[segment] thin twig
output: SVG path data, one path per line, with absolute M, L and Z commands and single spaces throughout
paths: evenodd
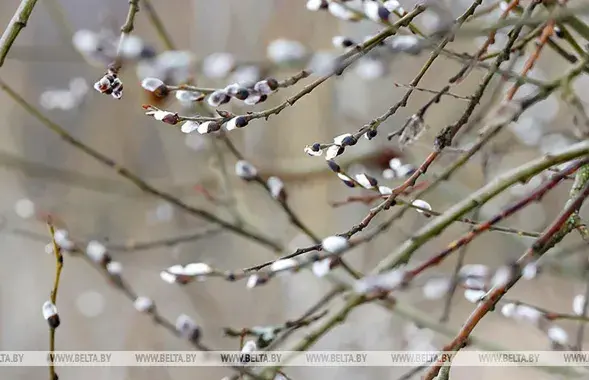
M 104 165 L 116 171 L 117 174 L 126 179 L 145 192 L 160 198 L 195 216 L 199 217 L 223 227 L 230 231 L 266 246 L 280 252 L 282 246 L 271 239 L 253 232 L 248 231 L 221 219 L 209 212 L 187 204 L 170 194 L 157 189 L 146 182 L 128 169 L 120 165 L 108 157 L 97 151 L 74 137 L 62 127 L 49 119 L 39 110 L 23 98 L 15 91 L 0 79 L 0 88 L 6 92 L 13 100 L 38 120 L 46 127 L 55 133 L 67 143 L 85 153 Z
M 22 0 L 19 6 L 6 29 L 0 38 L 0 67 L 2 67 L 9 51 L 22 29 L 26 27 L 31 14 L 38 0 Z
M 125 23 L 120 29 L 121 33 L 119 40 L 119 44 L 117 50 L 115 61 L 110 65 L 110 69 L 111 69 L 116 73 L 120 69 L 122 64 L 121 49 L 125 40 L 130 33 L 134 30 L 134 23 L 136 14 L 139 12 L 139 0 L 128 0 L 129 4 L 129 7 Z
M 467 340 L 473 330 L 482 319 L 521 277 L 521 271 L 525 265 L 535 258 L 541 255 L 561 240 L 571 231 L 571 227 L 567 226 L 567 222 L 572 214 L 578 210 L 586 198 L 589 194 L 589 182 L 587 182 L 578 194 L 568 202 L 564 209 L 559 215 L 545 230 L 542 235 L 534 243 L 517 261 L 517 268 L 513 277 L 507 284 L 495 287 L 485 296 L 485 300 L 479 304 L 464 324 L 460 331 L 453 340 L 442 349 L 442 351 L 452 351 L 459 350 Z M 423 380 L 432 380 L 437 374 L 440 369 L 440 365 L 435 365 L 430 368 Z
M 47 223 L 52 242 L 53 250 L 56 261 L 56 267 L 53 287 L 51 291 L 50 297 L 52 305 L 56 305 L 61 273 L 63 266 L 63 256 L 60 247 L 56 244 L 55 237 L 55 229 L 50 219 Z M 50 326 L 49 349 L 51 355 L 55 350 L 55 339 L 56 327 Z M 50 374 L 50 380 L 58 380 L 53 360 L 53 356 L 50 356 L 49 370 Z

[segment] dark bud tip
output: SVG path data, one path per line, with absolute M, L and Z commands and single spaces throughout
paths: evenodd
M 220 102 L 220 104 L 224 104 L 229 102 L 231 97 L 226 94 L 222 94 L 223 97 L 222 98 Z
M 162 98 L 167 96 L 169 92 L 169 91 L 166 85 L 162 85 L 155 89 L 155 91 L 153 91 L 153 94 L 157 97 Z
M 58 314 L 55 314 L 47 319 L 49 325 L 52 329 L 56 329 L 60 324 L 60 319 Z
M 342 140 L 342 146 L 348 146 L 355 145 L 357 142 L 356 138 L 352 136 L 348 136 Z
M 150 46 L 144 46 L 142 50 L 141 49 L 140 58 L 143 59 L 150 59 L 154 58 L 157 54 L 154 48 Z
M 368 139 L 372 139 L 377 136 L 377 130 L 373 129 L 370 129 L 366 134 L 368 138 Z
M 563 38 L 565 34 L 564 35 L 564 31 L 559 27 L 557 25 L 554 29 L 554 31 L 555 35 L 559 38 Z
M 316 152 L 318 152 L 321 148 L 321 147 L 320 143 L 314 143 L 311 147 L 312 150 Z
M 382 6 L 380 6 L 378 10 L 378 15 L 381 20 L 386 22 L 389 20 L 390 12 L 388 9 Z
M 248 123 L 248 121 L 246 117 L 240 116 L 236 118 L 235 123 L 237 128 L 241 128 L 245 127 Z
M 414 174 L 417 169 L 415 167 L 411 167 L 405 174 L 406 177 L 408 177 Z
M 340 167 L 335 161 L 331 160 L 327 160 L 327 163 L 329 167 L 333 172 L 338 173 L 342 170 L 341 169 Z
M 349 39 L 350 38 L 345 38 L 342 42 L 343 47 L 350 47 L 354 45 L 355 45 L 353 40 Z
M 275 91 L 278 87 L 278 81 L 274 78 L 267 78 L 266 81 L 271 90 Z
M 199 341 L 201 336 L 201 332 L 199 328 L 195 328 L 190 337 L 189 340 L 193 342 L 197 342 Z
M 343 180 L 342 180 L 345 185 L 351 188 L 354 188 L 355 187 L 355 183 L 351 181 Z
M 244 100 L 249 96 L 249 91 L 245 88 L 240 88 L 235 91 L 234 96 L 236 98 L 243 101 Z

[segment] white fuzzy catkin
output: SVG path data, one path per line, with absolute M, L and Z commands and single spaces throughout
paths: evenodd
M 165 86 L 165 83 L 161 80 L 157 78 L 149 77 L 142 80 L 141 85 L 145 90 L 153 92 L 157 90 L 163 86 Z
M 73 249 L 75 245 L 73 241 L 69 239 L 69 235 L 68 231 L 61 229 L 59 230 L 55 230 L 54 235 L 54 240 L 57 245 L 61 248 L 65 250 L 69 250 Z
M 242 353 L 248 353 L 252 352 L 257 351 L 258 348 L 256 342 L 252 340 L 249 340 L 245 342 L 241 350 Z
M 507 284 L 512 279 L 513 273 L 512 268 L 505 266 L 498 268 L 494 275 L 492 279 L 491 283 L 493 287 L 501 287 Z
M 363 173 L 355 175 L 355 178 L 358 183 L 362 186 L 367 189 L 371 189 L 372 188 L 377 184 L 375 180 L 371 177 Z
M 392 194 L 392 189 L 386 186 L 379 186 L 378 189 L 380 193 L 380 194 L 384 195 L 388 195 Z
M 529 322 L 533 324 L 537 324 L 542 316 L 542 312 L 535 308 L 527 305 L 518 305 L 515 310 L 514 317 L 515 318 L 520 321 Z
M 101 262 L 105 258 L 107 251 L 106 247 L 102 244 L 95 240 L 93 240 L 88 243 L 86 250 L 86 253 L 90 259 L 95 262 Z
M 197 324 L 190 317 L 185 314 L 181 314 L 177 319 L 175 325 L 176 329 L 182 337 L 186 338 L 190 338 L 194 337 L 195 333 L 199 328 Z
M 166 271 L 161 271 L 160 274 L 160 278 L 165 282 L 170 284 L 174 284 L 176 282 L 177 276 L 173 274 Z
M 345 250 L 345 249 L 349 247 L 349 243 L 347 239 L 343 237 L 339 236 L 330 236 L 322 240 L 322 246 L 323 250 L 327 252 L 336 254 L 341 252 Z
M 50 301 L 46 301 L 43 305 L 42 308 L 42 312 L 44 319 L 48 319 L 56 315 L 57 313 L 57 309 L 55 305 Z
M 235 166 L 235 171 L 237 176 L 243 179 L 249 180 L 254 179 L 257 175 L 257 170 L 253 165 L 248 162 L 244 160 L 238 160 Z
M 535 263 L 530 263 L 526 265 L 525 265 L 523 269 L 522 270 L 522 278 L 526 280 L 530 280 L 535 278 L 538 272 L 538 265 Z
M 323 277 L 329 273 L 331 269 L 331 258 L 327 258 L 316 262 L 312 264 L 312 270 L 315 275 L 316 276 L 320 278 Z
M 486 265 L 480 264 L 467 264 L 463 266 L 462 266 L 459 272 L 460 275 L 464 277 L 486 277 L 489 273 L 489 269 Z
M 270 268 L 271 271 L 285 271 L 292 268 L 297 266 L 298 262 L 294 259 L 292 258 L 288 258 L 290 259 L 283 259 L 274 261 L 271 265 Z
M 482 297 L 486 294 L 486 292 L 482 290 L 467 289 L 464 291 L 464 295 L 467 300 L 472 303 L 476 303 L 480 301 Z
M 558 326 L 554 325 L 548 328 L 547 334 L 549 338 L 551 341 L 561 345 L 566 345 L 568 342 L 568 333 L 562 328 Z
M 154 305 L 153 301 L 150 298 L 142 296 L 138 296 L 135 300 L 134 302 L 134 306 L 137 311 L 142 312 L 147 312 L 153 309 Z
M 200 124 L 196 122 L 191 120 L 187 120 L 181 127 L 181 131 L 186 134 L 188 134 L 198 129 L 199 125 Z
M 184 267 L 183 274 L 184 274 L 188 276 L 204 276 L 209 274 L 213 272 L 212 268 L 207 264 L 205 263 L 190 263 Z
M 261 277 L 256 274 L 252 274 L 248 279 L 246 283 L 246 287 L 249 289 L 251 289 L 261 284 Z
M 430 204 L 423 200 L 419 199 L 418 199 L 414 201 L 413 200 L 412 205 L 420 208 L 421 209 L 416 209 L 417 212 L 423 214 L 427 214 L 427 211 L 421 210 L 423 209 L 428 210 L 432 210 L 432 208 Z
M 338 145 L 332 145 L 327 148 L 325 155 L 325 159 L 328 160 L 332 159 L 336 157 L 341 154 L 341 150 L 340 152 L 341 147 Z
M 113 276 L 118 276 L 122 273 L 122 269 L 123 269 L 121 262 L 111 261 L 106 265 L 106 269 L 109 274 Z
M 268 178 L 267 183 L 271 196 L 275 199 L 279 199 L 283 193 L 284 189 L 284 185 L 283 181 L 279 178 L 275 176 L 272 176 Z
M 368 276 L 358 280 L 354 284 L 354 289 L 356 293 L 363 294 L 367 294 L 376 291 L 388 291 L 393 290 L 402 285 L 406 273 L 404 269 L 397 269 L 377 275 L 372 276 Z
M 577 315 L 582 315 L 583 313 L 584 306 L 585 302 L 585 296 L 582 294 L 577 294 L 573 299 L 573 312 Z
M 513 303 L 506 303 L 506 304 L 502 306 L 501 311 L 502 315 L 508 318 L 510 318 L 514 316 L 516 311 L 517 306 Z

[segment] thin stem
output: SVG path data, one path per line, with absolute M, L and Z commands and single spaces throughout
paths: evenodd
M 432 266 L 437 265 L 451 253 L 459 248 L 467 245 L 481 233 L 488 230 L 490 226 L 514 214 L 533 202 L 541 200 L 543 196 L 555 187 L 563 180 L 565 176 L 572 174 L 582 166 L 589 163 L 589 158 L 578 161 L 572 164 L 560 173 L 554 176 L 544 184 L 529 194 L 489 219 L 485 222 L 480 224 L 464 236 L 449 243 L 446 249 L 435 255 L 434 255 L 414 269 L 408 272 L 407 281 L 409 281 L 424 270 Z
M 160 198 L 193 215 L 199 217 L 223 227 L 230 231 L 278 251 L 282 249 L 281 245 L 275 242 L 270 238 L 248 231 L 221 219 L 209 212 L 187 204 L 170 194 L 157 189 L 146 182 L 128 169 L 120 165 L 108 157 L 90 147 L 74 137 L 70 134 L 62 127 L 49 119 L 39 110 L 23 98 L 4 82 L 0 79 L 0 88 L 6 92 L 13 100 L 38 120 L 46 127 L 55 133 L 67 143 L 85 153 L 104 165 L 116 171 L 117 174 L 129 181 L 144 192 L 148 193 Z
M 406 262 L 413 252 L 431 238 L 438 235 L 458 217 L 481 205 L 513 184 L 518 182 L 559 163 L 565 162 L 589 154 L 589 140 L 574 145 L 554 156 L 547 156 L 523 165 L 504 174 L 474 193 L 470 197 L 454 206 L 447 211 L 441 216 L 435 219 L 424 227 L 381 262 L 371 273 L 378 273 L 388 270 Z M 325 334 L 337 325 L 343 322 L 352 310 L 368 301 L 363 295 L 357 295 L 350 298 L 347 303 L 326 322 L 308 335 L 296 346 L 295 350 L 306 350 Z M 446 352 L 453 349 L 445 349 Z
M 0 38 L 0 67 L 2 67 L 9 51 L 22 29 L 26 27 L 31 14 L 38 0 L 22 0 L 19 6 L 4 32 Z
M 49 219 L 47 223 L 48 226 L 53 248 L 54 255 L 56 260 L 56 266 L 53 287 L 50 294 L 51 304 L 56 305 L 61 274 L 63 266 L 63 256 L 60 248 L 55 241 L 55 230 L 52 223 Z M 55 350 L 55 341 L 56 327 L 50 326 L 49 343 L 49 348 L 50 356 Z M 55 369 L 54 363 L 51 355 L 50 357 L 49 370 L 50 376 L 49 380 L 54 380 L 58 379 Z
M 442 349 L 442 351 L 450 351 L 459 350 L 466 341 L 474 329 L 482 319 L 520 278 L 523 267 L 536 257 L 540 256 L 557 243 L 561 241 L 572 229 L 567 223 L 571 215 L 578 210 L 586 198 L 589 194 L 589 182 L 587 182 L 582 189 L 574 198 L 570 199 L 566 206 L 556 219 L 546 228 L 541 237 L 537 239 L 533 245 L 523 254 L 517 262 L 517 270 L 513 277 L 507 284 L 493 288 L 485 297 L 485 300 L 479 304 L 464 324 L 460 331 L 453 340 Z M 433 365 L 426 374 L 423 380 L 433 380 L 440 369 L 440 365 Z
M 127 15 L 126 20 L 120 30 L 121 31 L 115 61 L 108 67 L 116 73 L 121 69 L 122 63 L 121 50 L 124 42 L 127 37 L 134 29 L 134 24 L 136 15 L 139 11 L 139 0 L 128 0 L 129 6 Z

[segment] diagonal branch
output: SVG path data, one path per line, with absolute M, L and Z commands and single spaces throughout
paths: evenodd
M 9 51 L 22 29 L 26 27 L 29 18 L 38 0 L 23 0 L 20 4 L 18 8 L 6 29 L 0 38 L 0 67 L 3 66 L 6 57 Z
M 126 179 L 145 192 L 160 198 L 193 215 L 199 217 L 216 224 L 232 232 L 257 242 L 276 251 L 281 250 L 281 245 L 269 238 L 256 233 L 247 231 L 233 224 L 221 219 L 209 212 L 189 205 L 172 195 L 157 189 L 146 182 L 128 169 L 120 165 L 113 160 L 80 141 L 67 132 L 64 128 L 50 120 L 39 110 L 24 99 L 4 82 L 0 79 L 0 88 L 4 91 L 18 104 L 43 124 L 47 128 L 56 133 L 59 137 L 72 146 L 90 156 L 102 164 L 116 171 L 117 174 Z

